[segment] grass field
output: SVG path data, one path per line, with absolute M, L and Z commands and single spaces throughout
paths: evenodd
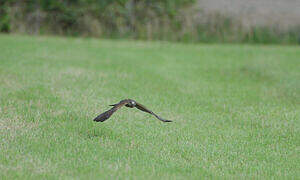
M 277 46 L 180 44 L 117 40 L 106 40 L 48 37 L 33 37 L 1 34 L 0 40 L 0 179 L 54 179 L 93 178 L 150 179 L 158 178 L 165 179 L 195 179 L 200 177 L 215 178 L 282 178 L 295 179 L 300 177 L 300 48 L 296 46 Z M 162 123 L 150 115 L 134 109 L 122 108 L 104 123 L 96 123 L 91 120 L 100 113 L 109 108 L 109 104 L 115 103 L 124 98 L 132 98 L 145 105 L 164 118 L 173 120 L 173 123 Z

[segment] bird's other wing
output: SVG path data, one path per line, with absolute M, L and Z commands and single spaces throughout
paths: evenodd
M 164 122 L 173 122 L 171 120 L 167 120 L 160 117 L 150 110 L 148 109 L 143 105 L 139 103 L 138 104 L 137 102 L 135 107 L 142 111 L 149 113 L 153 115 L 158 119 Z
M 111 115 L 123 106 L 127 104 L 128 102 L 128 100 L 123 100 L 121 101 L 117 104 L 112 105 L 115 107 L 113 107 L 107 111 L 97 116 L 94 120 L 94 121 L 99 122 L 103 122 L 109 118 L 111 117 Z

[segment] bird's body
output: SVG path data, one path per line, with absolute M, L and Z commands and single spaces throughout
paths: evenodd
M 114 106 L 111 109 L 97 116 L 94 120 L 94 121 L 98 122 L 102 122 L 106 120 L 115 112 L 120 108 L 125 105 L 126 107 L 133 108 L 135 107 L 140 110 L 151 114 L 155 116 L 158 119 L 164 122 L 171 122 L 173 121 L 163 119 L 151 111 L 146 108 L 146 107 L 141 104 L 137 103 L 135 100 L 129 99 L 123 99 L 125 100 L 121 100 L 119 103 L 111 105 L 109 106 Z

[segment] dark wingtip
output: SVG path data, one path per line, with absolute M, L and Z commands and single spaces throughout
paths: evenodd
M 165 120 L 162 122 L 174 122 L 170 120 L 169 120 Z
M 101 122 L 100 119 L 95 118 L 95 119 L 92 120 L 96 122 Z
M 100 116 L 97 117 L 92 120 L 96 122 L 102 122 L 106 120 L 107 119 L 105 119 Z
M 163 122 L 171 122 L 173 121 L 164 119 L 153 113 L 153 114 L 155 117 Z

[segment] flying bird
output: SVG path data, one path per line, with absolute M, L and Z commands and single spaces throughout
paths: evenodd
M 133 108 L 135 107 L 140 110 L 148 113 L 153 115 L 158 119 L 164 122 L 173 122 L 169 120 L 166 120 L 160 117 L 154 113 L 150 110 L 149 110 L 144 106 L 142 104 L 138 103 L 134 100 L 130 99 L 123 99 L 125 100 L 121 100 L 119 103 L 111 105 L 109 106 L 113 106 L 112 108 L 105 112 L 97 116 L 94 120 L 94 121 L 99 122 L 103 122 L 109 118 L 110 118 L 112 114 L 125 105 L 126 107 Z

